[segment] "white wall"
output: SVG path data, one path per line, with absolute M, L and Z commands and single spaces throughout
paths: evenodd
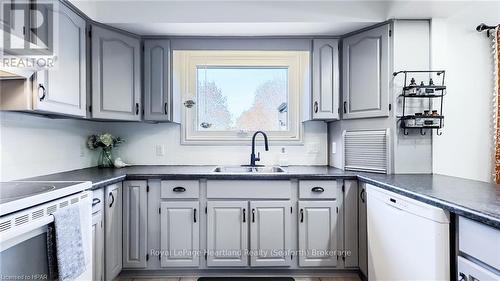
M 112 134 L 125 138 L 126 142 L 114 154 L 121 156 L 125 162 L 133 164 L 178 165 L 240 165 L 249 163 L 251 149 L 250 142 L 244 146 L 220 146 L 180 145 L 180 125 L 169 123 L 152 124 L 144 123 L 107 123 L 109 130 Z M 288 152 L 290 165 L 327 165 L 327 133 L 326 122 L 305 122 L 304 145 L 286 146 Z M 282 146 L 270 144 L 270 151 L 264 151 L 262 137 L 258 136 L 259 144 L 256 150 L 261 152 L 261 164 L 278 164 L 278 154 Z M 156 156 L 156 145 L 163 145 L 165 149 L 165 156 Z
M 433 29 L 433 68 L 446 68 L 447 94 L 444 104 L 445 126 L 442 136 L 434 137 L 433 142 L 433 172 L 448 175 L 484 181 L 492 181 L 493 133 L 491 129 L 493 109 L 491 105 L 493 85 L 493 71 L 490 39 L 483 33 L 476 32 L 475 27 L 482 22 L 493 25 L 500 23 L 500 1 L 476 3 L 472 2 L 470 6 L 452 16 L 445 19 L 435 19 Z
M 6 181 L 88 167 L 96 165 L 98 154 L 86 149 L 86 140 L 88 135 L 102 132 L 102 124 L 95 122 L 81 120 L 61 119 L 51 119 L 33 115 L 2 112 L 0 116 L 0 181 Z

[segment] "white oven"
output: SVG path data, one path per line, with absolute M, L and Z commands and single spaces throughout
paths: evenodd
M 19 211 L 0 217 L 0 279 L 19 280 L 48 280 L 52 279 L 49 275 L 47 248 L 47 226 L 54 221 L 53 213 L 60 209 L 79 204 L 91 204 L 91 197 L 92 193 L 88 191 L 84 191 Z M 84 273 L 80 276 L 79 280 L 92 280 L 92 253 L 88 250 L 86 253 L 86 258 L 89 262 Z M 91 227 L 81 229 L 87 233 L 82 235 L 84 246 L 91 250 L 91 231 Z

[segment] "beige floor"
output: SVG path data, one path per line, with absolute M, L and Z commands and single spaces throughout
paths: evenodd
M 297 281 L 360 281 L 362 280 L 356 277 L 312 277 L 310 278 L 298 277 L 293 278 Z M 185 277 L 177 278 L 173 277 L 175 278 L 152 278 L 148 279 L 144 278 L 131 279 L 121 278 L 117 281 L 197 281 L 197 277 Z

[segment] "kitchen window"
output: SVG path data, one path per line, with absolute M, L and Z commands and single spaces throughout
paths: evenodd
M 303 51 L 173 51 L 174 60 L 173 69 L 175 83 L 174 90 L 180 91 L 182 98 L 182 142 L 190 144 L 233 143 L 242 143 L 247 144 L 253 133 L 258 130 L 262 130 L 266 132 L 271 140 L 283 142 L 300 142 L 302 138 L 302 131 L 300 121 L 300 100 L 303 93 L 307 91 L 309 75 L 309 52 Z

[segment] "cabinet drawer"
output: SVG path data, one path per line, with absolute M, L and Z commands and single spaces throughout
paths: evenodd
M 207 183 L 207 198 L 219 198 L 242 199 L 256 198 L 269 199 L 289 199 L 291 195 L 291 182 L 282 180 L 244 180 L 240 181 L 224 180 L 209 180 Z
M 467 280 L 471 281 L 475 280 L 479 281 L 496 280 L 500 280 L 500 276 L 464 258 L 459 256 L 458 259 L 458 275 L 456 280 Z
M 299 199 L 337 199 L 338 194 L 337 181 L 326 181 L 304 180 L 300 180 L 299 183 Z
M 166 181 L 161 181 L 161 198 L 165 199 L 174 198 L 187 198 L 192 199 L 199 198 L 199 181 L 195 180 L 170 180 Z
M 105 189 L 101 188 L 92 191 L 92 214 L 94 214 L 102 210 L 103 209 L 104 199 L 104 190 Z
M 463 217 L 459 217 L 459 250 L 499 270 L 500 270 L 500 230 L 494 228 L 474 221 Z

